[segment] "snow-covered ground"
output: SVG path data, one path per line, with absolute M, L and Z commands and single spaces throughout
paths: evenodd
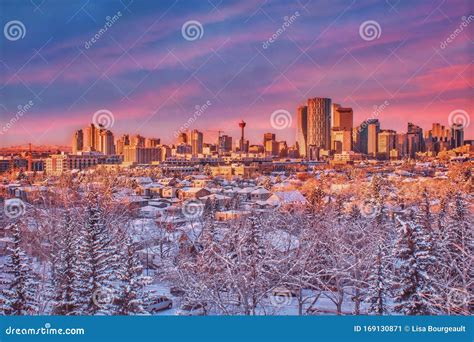
M 285 316 L 298 315 L 299 311 L 298 298 L 289 296 L 274 296 L 270 295 L 262 300 L 262 304 L 256 310 L 257 315 L 280 315 Z M 323 291 L 319 296 L 317 300 L 312 306 L 314 310 L 310 313 L 306 313 L 314 301 L 316 294 L 313 290 L 303 290 L 303 297 L 304 301 L 303 308 L 303 315 L 337 315 L 336 305 L 330 299 L 330 297 L 334 298 L 335 294 L 328 291 Z M 181 297 L 173 296 L 170 292 L 170 287 L 164 282 L 156 282 L 146 288 L 152 291 L 159 296 L 165 296 L 173 301 L 173 307 L 170 309 L 163 310 L 153 314 L 155 315 L 175 315 L 179 314 L 182 301 Z M 346 294 L 342 306 L 342 315 L 349 315 L 354 313 L 354 303 L 351 299 L 350 294 Z M 360 314 L 367 314 L 367 304 L 362 302 L 360 306 Z M 390 305 L 392 303 L 386 303 Z

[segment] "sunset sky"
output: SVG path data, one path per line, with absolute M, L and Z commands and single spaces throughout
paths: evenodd
M 278 139 L 293 144 L 296 136 L 296 108 L 310 97 L 331 97 L 335 103 L 354 108 L 354 124 L 373 116 L 374 107 L 388 101 L 389 105 L 377 116 L 383 127 L 405 132 L 407 122 L 411 121 L 426 129 L 435 121 L 447 125 L 450 112 L 462 110 L 470 115 L 471 123 L 465 130 L 465 139 L 474 138 L 473 73 L 472 63 L 474 22 L 472 1 L 463 0 L 443 1 L 321 1 L 311 0 L 289 1 L 218 1 L 153 1 L 135 0 L 99 1 L 39 1 L 0 0 L 0 126 L 4 127 L 14 117 L 18 107 L 32 101 L 34 105 L 0 136 L 0 147 L 31 142 L 35 144 L 69 144 L 73 131 L 90 123 L 95 112 L 104 108 L 113 114 L 115 122 L 111 129 L 116 136 L 126 133 L 162 138 L 165 143 L 174 142 L 174 132 L 192 116 L 196 107 L 210 101 L 210 105 L 191 126 L 204 132 L 206 141 L 215 141 L 217 128 L 237 139 L 239 134 L 238 121 L 247 121 L 247 136 L 252 143 L 261 143 L 263 132 L 275 132 Z M 292 126 L 277 131 L 270 126 L 270 115 L 281 108 L 292 113 Z M 192 40 L 183 38 L 182 25 L 189 20 L 198 21 L 203 26 L 202 37 Z M 370 19 L 380 25 L 380 37 L 370 40 L 363 39 L 359 32 L 360 25 Z M 19 20 L 25 27 L 24 38 L 8 40 L 3 29 L 12 20 Z M 96 43 L 87 43 L 119 10 L 121 15 Z M 293 20 L 272 44 L 266 41 L 293 15 Z M 463 22 L 467 23 L 461 33 L 454 33 Z M 452 35 L 451 42 L 444 42 Z

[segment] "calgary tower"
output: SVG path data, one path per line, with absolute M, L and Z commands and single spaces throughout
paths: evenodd
M 247 123 L 242 120 L 243 121 L 239 122 L 239 126 L 241 129 L 241 137 L 239 146 L 240 152 L 245 152 L 245 144 L 244 135 L 244 131 L 246 124 Z

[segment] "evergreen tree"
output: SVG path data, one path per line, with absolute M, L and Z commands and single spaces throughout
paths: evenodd
M 434 303 L 432 281 L 427 271 L 434 261 L 429 236 L 423 226 L 417 224 L 412 221 L 404 222 L 399 221 L 400 225 L 394 253 L 396 269 L 394 282 L 395 299 L 395 311 L 408 315 L 428 315 L 436 313 Z
M 416 216 L 417 218 L 417 223 L 423 226 L 427 231 L 431 232 L 432 230 L 431 221 L 432 223 L 432 217 L 430 209 L 430 204 L 429 195 L 426 188 L 425 187 L 422 193 L 422 198 L 420 206 L 419 211 Z
M 149 292 L 144 289 L 150 282 L 150 278 L 143 275 L 143 268 L 139 260 L 136 252 L 136 248 L 133 244 L 130 237 L 126 236 L 124 240 L 122 255 L 122 262 L 119 271 L 119 278 L 120 284 L 118 297 L 116 301 L 117 307 L 117 314 L 122 315 L 127 315 L 142 314 L 146 313 L 145 308 L 150 302 Z
M 343 200 L 342 196 L 337 196 L 336 199 L 335 203 L 334 212 L 336 219 L 337 223 L 342 223 L 344 220 L 344 210 L 345 212 L 344 203 L 344 198 Z
M 12 247 L 8 247 L 9 254 L 6 262 L 3 267 L 2 276 L 0 280 L 0 284 L 3 289 L 0 293 L 0 313 L 7 315 L 33 315 L 37 310 L 37 305 L 35 297 L 35 291 L 37 284 L 34 279 L 30 264 L 25 252 L 21 246 L 21 230 L 17 221 L 11 228 L 13 232 Z
M 104 209 L 99 202 L 99 196 L 95 191 L 88 195 L 86 207 L 86 220 L 80 232 L 79 263 L 79 281 L 78 283 L 80 304 L 78 308 L 78 313 L 87 315 L 104 314 L 112 314 L 111 300 L 114 291 L 112 283 L 115 279 L 117 267 L 117 256 L 112 233 L 105 222 L 105 216 Z M 105 296 L 103 304 L 100 299 Z
M 325 193 L 322 188 L 321 186 L 312 186 L 309 190 L 306 195 L 307 203 L 305 210 L 307 214 L 309 219 L 314 219 L 316 214 L 320 213 L 320 212 L 323 206 L 324 196 L 325 198 Z
M 261 259 L 264 253 L 264 249 L 262 245 L 262 231 L 263 227 L 262 222 L 262 215 L 252 215 L 249 217 L 249 221 L 246 227 L 247 231 L 246 238 L 246 246 L 249 248 L 246 248 L 247 253 L 246 254 L 254 260 L 251 261 L 257 263 L 257 259 Z
M 474 274 L 472 261 L 474 253 L 474 237 L 467 205 L 461 193 L 456 192 L 453 199 L 453 204 L 447 220 L 446 237 L 444 252 L 446 257 L 445 262 L 447 266 L 447 272 L 450 274 L 448 287 L 446 291 L 448 295 L 448 313 L 462 314 L 467 315 L 472 308 L 468 307 L 474 296 L 472 281 Z
M 371 197 L 377 202 L 378 202 L 383 198 L 382 193 L 382 180 L 380 176 L 379 175 L 375 175 L 372 177 L 371 184 Z
M 77 232 L 69 212 L 65 212 L 64 219 L 59 231 L 57 232 L 58 236 L 56 247 L 57 255 L 53 260 L 54 264 L 53 273 L 53 286 L 54 296 L 52 313 L 58 315 L 70 315 L 75 313 L 77 309 L 78 290 L 77 285 L 79 274 L 77 259 Z
M 383 229 L 385 221 L 385 204 L 383 190 L 383 182 L 382 178 L 378 175 L 374 175 L 371 182 L 370 191 L 370 198 L 369 202 L 372 204 L 373 208 L 371 209 L 375 211 L 375 218 L 374 216 L 376 226 L 381 230 Z
M 450 193 L 442 197 L 440 201 L 439 210 L 437 217 L 436 223 L 436 227 L 437 237 L 441 240 L 444 236 L 443 232 L 445 231 L 447 226 L 447 222 L 446 222 L 449 212 Z
M 368 278 L 369 287 L 368 287 L 366 300 L 369 304 L 368 312 L 378 315 L 383 315 L 388 313 L 387 298 L 389 297 L 390 281 L 387 259 L 386 247 L 379 245 L 372 271 Z

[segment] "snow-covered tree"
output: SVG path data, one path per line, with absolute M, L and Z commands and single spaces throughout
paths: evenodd
M 309 216 L 314 218 L 314 215 L 318 214 L 322 209 L 324 204 L 324 198 L 326 195 L 320 184 L 316 185 L 314 185 L 310 187 L 305 195 L 307 200 L 306 211 L 307 212 Z
M 386 247 L 387 246 L 379 245 L 375 260 L 368 278 L 368 288 L 366 298 L 366 300 L 369 304 L 368 312 L 378 315 L 383 315 L 388 313 L 388 308 L 387 301 L 390 296 L 390 272 Z
M 444 231 L 446 238 L 443 250 L 443 254 L 445 257 L 446 273 L 450 274 L 445 291 L 447 303 L 446 308 L 447 313 L 467 315 L 471 313 L 472 298 L 474 298 L 474 274 L 473 265 L 474 245 L 474 235 L 471 223 L 468 206 L 461 193 L 457 192 L 454 196 L 452 205 L 447 222 L 447 226 Z
M 396 304 L 395 311 L 408 315 L 428 315 L 436 313 L 436 308 L 434 304 L 434 292 L 432 280 L 429 276 L 428 270 L 435 261 L 433 257 L 429 234 L 423 226 L 412 221 L 403 222 L 397 218 L 399 224 L 398 231 L 398 235 L 394 250 L 395 263 L 396 267 L 395 276 L 393 283 L 394 287 L 395 296 L 394 300 Z
M 354 303 L 354 314 L 358 315 L 361 311 L 361 305 L 363 300 L 366 295 L 367 287 L 367 279 L 370 273 L 370 268 L 373 261 L 374 245 L 383 241 L 381 232 L 377 228 L 367 224 L 368 219 L 362 217 L 358 206 L 352 206 L 348 219 L 340 224 L 343 238 L 342 243 L 345 248 L 342 250 L 347 258 L 349 270 L 348 274 L 349 276 L 348 282 L 351 286 L 352 290 L 352 300 Z
M 37 285 L 32 272 L 30 262 L 25 253 L 21 245 L 21 231 L 18 221 L 11 226 L 12 234 L 12 246 L 8 248 L 8 253 L 7 260 L 3 267 L 0 280 L 0 284 L 3 289 L 0 293 L 0 313 L 7 315 L 31 315 L 36 313 L 37 309 L 37 305 L 35 297 L 35 290 Z
M 147 313 L 145 309 L 148 304 L 150 304 L 150 293 L 146 289 L 146 287 L 151 281 L 149 277 L 143 276 L 143 267 L 139 260 L 136 252 L 136 248 L 133 244 L 131 238 L 127 235 L 124 236 L 123 249 L 121 252 L 121 260 L 118 276 L 120 284 L 116 301 L 117 308 L 116 313 L 120 315 L 130 315 Z
M 57 232 L 57 236 L 55 252 L 55 258 L 53 259 L 54 267 L 52 271 L 53 289 L 53 304 L 52 313 L 56 315 L 70 315 L 77 312 L 77 303 L 79 294 L 77 286 L 79 279 L 77 251 L 78 233 L 70 212 L 66 210 L 62 223 Z
M 100 313 L 111 314 L 112 307 L 110 301 L 114 291 L 113 282 L 116 278 L 117 262 L 117 256 L 112 232 L 105 220 L 105 209 L 97 192 L 94 190 L 88 194 L 86 206 L 86 216 L 85 221 L 79 232 L 80 236 L 79 249 L 79 278 L 78 280 L 79 296 L 78 314 L 94 315 Z M 102 303 L 96 299 L 103 296 L 104 293 L 106 297 L 106 302 Z

